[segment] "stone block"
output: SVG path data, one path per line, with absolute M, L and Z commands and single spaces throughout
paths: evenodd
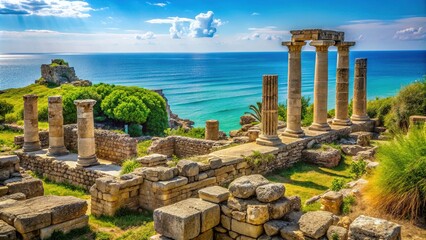
M 167 237 L 178 240 L 184 240 L 191 239 L 196 237 L 200 234 L 201 224 L 201 212 L 195 209 L 188 206 L 184 206 L 181 204 L 173 204 L 165 207 L 157 208 L 154 212 L 154 227 L 156 232 Z
M 197 162 L 192 161 L 188 160 L 180 160 L 177 165 L 177 167 L 179 171 L 179 175 L 187 177 L 191 177 L 195 176 L 199 174 L 199 167 L 197 163 Z
M 65 234 L 69 232 L 74 229 L 77 229 L 82 228 L 88 225 L 88 221 L 89 217 L 87 215 L 83 215 L 83 216 L 64 222 L 57 224 L 49 226 L 45 228 L 40 229 L 40 238 L 43 239 L 47 239 L 56 231 L 60 231 L 64 233 Z
M 337 238 L 334 236 L 337 236 L 339 240 L 340 239 L 347 239 L 348 234 L 348 230 L 346 228 L 337 226 L 330 226 L 328 230 L 327 231 L 327 238 L 329 239 L 333 239 Z
M 15 155 L 7 155 L 3 156 L 0 156 L 0 169 L 4 169 L 3 168 L 12 166 L 13 167 L 16 165 L 14 164 L 19 164 L 19 157 Z
M 202 200 L 198 198 L 189 198 L 178 203 L 176 204 L 180 206 L 192 208 L 198 210 L 201 214 L 201 232 L 204 232 L 210 229 L 211 229 L 220 223 L 220 206 L 217 204 L 212 203 L 205 201 Z
M 17 238 L 16 233 L 16 229 L 12 226 L 11 226 L 5 222 L 1 220 L 0 221 L 0 240 L 16 240 Z
M 234 219 L 232 219 L 231 228 L 231 230 L 239 234 L 240 234 L 254 238 L 256 238 L 263 234 L 263 226 L 261 225 L 255 225 L 238 221 Z
M 248 205 L 247 208 L 247 223 L 258 225 L 263 224 L 269 220 L 269 213 L 268 206 L 266 205 Z
M 340 213 L 341 205 L 343 202 L 343 196 L 341 193 L 333 191 L 329 191 L 322 196 L 321 201 L 321 210 L 332 212 L 334 214 L 339 215 Z
M 152 189 L 154 190 L 158 190 L 165 191 L 179 187 L 187 184 L 188 182 L 188 178 L 180 176 L 178 176 L 168 181 L 164 181 L 154 182 L 152 185 Z
M 50 210 L 52 214 L 52 224 L 56 224 L 68 221 L 74 219 L 78 218 L 86 214 L 88 203 L 84 200 L 73 197 L 65 196 L 63 197 L 49 200 L 53 206 Z
M 280 229 L 280 233 L 281 237 L 285 239 L 298 240 L 305 240 L 304 234 L 300 231 L 298 225 L 293 223 L 291 224 L 285 225 L 284 227 Z
M 198 236 L 190 240 L 213 240 L 213 238 L 214 234 L 213 229 L 210 229 L 202 233 Z
M 157 234 L 155 235 L 150 237 L 149 240 L 173 240 L 173 239 L 160 235 L 162 234 Z
M 222 167 L 222 159 L 221 159 L 217 157 L 212 157 L 210 158 L 209 159 L 209 164 L 211 169 L 216 169 Z
M 245 176 L 235 179 L 229 186 L 229 190 L 232 195 L 232 196 L 245 199 L 250 197 L 254 195 L 256 190 L 259 186 L 265 185 L 269 183 L 269 181 L 261 175 L 257 174 L 253 175 Z
M 13 193 L 15 194 L 6 195 L 2 197 L 0 197 L 0 202 L 2 202 L 10 199 L 15 200 L 25 200 L 26 198 L 25 194 L 21 193 Z
M 145 174 L 145 178 L 151 181 L 155 181 L 153 182 L 160 181 L 166 181 L 172 179 L 174 176 L 175 178 L 174 172 L 172 168 L 164 167 L 160 167 L 151 167 L 143 168 L 142 172 Z
M 231 230 L 231 218 L 227 216 L 222 214 L 221 217 L 221 224 L 225 229 L 230 230 Z
M 212 186 L 210 187 L 204 188 L 198 191 L 199 197 L 200 198 L 206 201 L 208 201 L 214 203 L 220 203 L 225 201 L 228 200 L 229 196 L 229 192 L 228 189 L 218 186 Z
M 266 222 L 263 226 L 266 234 L 269 236 L 273 236 L 279 234 L 280 234 L 281 227 L 282 228 L 287 225 L 286 222 L 279 220 L 273 220 Z
M 231 216 L 232 214 L 232 218 L 242 222 L 246 222 L 246 218 L 247 214 L 246 211 L 242 212 L 238 211 L 232 211 Z
M 0 197 L 1 197 L 7 194 L 8 192 L 8 187 L 6 186 L 0 186 Z
M 331 168 L 336 166 L 339 164 L 341 157 L 340 150 L 329 147 L 326 147 L 325 150 L 317 149 L 311 149 L 303 150 L 302 153 L 302 157 L 304 161 L 319 165 L 324 167 Z
M 286 198 L 282 198 L 274 202 L 268 204 L 269 209 L 270 219 L 280 219 L 284 217 L 285 215 L 293 210 L 292 202 Z
M 284 196 L 285 190 L 285 188 L 283 184 L 279 183 L 271 183 L 261 186 L 259 186 L 256 190 L 256 196 L 259 201 L 267 203 L 275 201 Z
M 299 221 L 299 225 L 300 229 L 304 234 L 304 235 L 317 239 L 325 235 L 329 227 L 332 225 L 333 221 L 333 214 L 329 212 L 323 211 L 315 211 L 311 212 L 308 212 L 301 217 Z
M 51 213 L 48 211 L 42 211 L 44 212 L 39 212 L 23 214 L 18 215 L 14 220 L 13 226 L 14 226 L 19 233 L 26 233 L 41 229 L 50 225 L 51 225 Z
M 21 193 L 25 194 L 27 198 L 31 198 L 39 196 L 43 196 L 44 192 L 44 190 L 43 185 L 41 180 L 30 177 L 24 177 L 20 181 L 8 182 L 7 184 L 5 180 L 6 185 L 8 188 L 8 194 Z
M 369 149 L 368 147 L 364 147 L 357 145 L 341 145 L 341 149 L 344 154 L 351 156 L 355 156 L 358 152 L 365 151 Z
M 230 196 L 228 199 L 227 206 L 232 210 L 241 211 L 245 212 L 248 204 L 254 205 L 258 205 L 261 204 L 258 200 L 253 198 L 251 199 L 243 199 Z
M 401 239 L 401 226 L 395 223 L 382 219 L 370 217 L 368 216 L 360 215 L 350 224 L 349 231 L 349 240 L 368 239 L 394 240 L 398 240 Z

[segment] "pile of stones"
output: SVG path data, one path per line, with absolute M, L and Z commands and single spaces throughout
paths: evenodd
M 167 156 L 162 154 L 150 154 L 150 155 L 138 158 L 135 160 L 141 164 L 141 167 L 156 167 L 158 166 L 167 167 Z

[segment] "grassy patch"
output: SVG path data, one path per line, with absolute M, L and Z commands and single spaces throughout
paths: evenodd
M 17 135 L 21 135 L 22 133 L 22 131 L 15 131 L 5 128 L 1 129 L 0 130 L 0 154 L 10 154 L 11 152 L 12 151 L 18 149 L 18 145 L 17 147 L 14 143 L 14 137 Z
M 123 162 L 120 174 L 122 175 L 127 174 L 132 172 L 137 168 L 141 167 L 141 164 L 134 159 L 128 159 L 130 160 L 126 160 Z
M 297 195 L 301 197 L 303 203 L 308 199 L 314 196 L 322 193 L 331 187 L 334 179 L 339 178 L 349 182 L 351 178 L 349 171 L 352 160 L 350 157 L 343 157 L 340 163 L 337 167 L 330 169 L 321 167 L 303 162 L 296 163 L 293 167 L 275 172 L 266 177 L 271 181 L 284 183 L 286 190 L 286 195 L 290 196 L 293 195 Z M 318 202 L 308 206 L 304 206 L 303 210 L 305 211 L 318 210 L 320 206 Z
M 164 134 L 167 136 L 181 136 L 194 138 L 203 139 L 205 138 L 205 128 L 197 127 L 198 128 L 193 128 L 189 130 L 186 130 L 182 128 L 175 129 L 171 129 L 169 128 L 164 131 Z
M 139 157 L 145 156 L 148 155 L 148 149 L 151 145 L 152 144 L 152 140 L 145 140 L 147 141 L 142 141 L 137 144 L 137 153 Z

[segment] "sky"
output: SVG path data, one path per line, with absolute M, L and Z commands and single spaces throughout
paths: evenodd
M 0 0 L 0 53 L 107 52 L 236 52 L 259 51 L 285 51 L 280 42 L 291 39 L 290 30 L 319 28 L 345 32 L 345 40 L 358 42 L 352 50 L 426 50 L 426 0 L 371 0 L 367 1 L 329 0 L 322 1 L 314 0 L 230 0 L 226 1 L 212 0 L 139 0 Z M 305 50 L 314 50 L 309 45 Z

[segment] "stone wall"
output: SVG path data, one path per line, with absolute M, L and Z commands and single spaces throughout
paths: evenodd
M 117 162 L 127 159 L 132 158 L 137 156 L 137 140 L 133 138 L 126 134 L 121 134 L 106 130 L 95 129 L 96 154 L 98 158 L 112 161 Z M 68 150 L 76 152 L 78 151 L 77 144 L 77 128 L 76 124 L 72 124 L 68 125 L 64 125 L 64 141 L 65 145 Z M 40 131 L 39 135 L 42 148 L 47 148 L 49 145 L 49 131 Z M 22 146 L 24 141 L 23 136 L 15 136 L 15 145 Z
M 273 160 L 256 162 L 250 161 L 245 157 L 241 156 L 218 156 L 212 155 L 207 163 L 184 160 L 179 161 L 176 167 L 171 168 L 167 167 L 160 167 L 140 168 L 126 177 L 131 178 L 136 178 L 140 182 L 139 186 L 133 186 L 128 189 L 120 185 L 120 179 L 109 178 L 105 181 L 100 178 L 92 188 L 92 206 L 98 214 L 114 214 L 119 208 L 126 207 L 134 208 L 135 202 L 140 207 L 151 210 L 178 202 L 191 197 L 196 197 L 199 190 L 205 187 L 218 185 L 223 186 L 228 184 L 235 179 L 239 177 L 256 173 L 265 174 L 273 171 L 277 169 L 287 168 L 291 166 L 302 159 L 302 152 L 310 142 L 324 143 L 331 142 L 342 136 L 347 136 L 352 132 L 352 127 L 343 127 L 338 130 L 322 133 L 318 136 L 308 137 L 282 146 L 273 150 L 268 150 L 261 153 L 264 154 L 273 154 Z M 171 154 L 174 138 L 184 139 L 183 142 L 188 138 L 176 137 L 160 138 L 161 147 L 167 150 L 163 154 Z M 370 131 L 374 128 L 374 122 L 370 122 L 353 127 L 359 131 L 363 130 Z M 127 192 L 124 198 L 120 197 L 121 192 L 136 191 L 131 194 L 136 194 L 132 200 L 127 200 Z M 107 190 L 118 184 L 120 191 L 115 191 L 111 192 Z M 110 206 L 107 212 L 102 212 L 103 206 Z M 108 194 L 106 198 L 103 194 Z M 158 144 L 154 146 L 159 148 Z M 182 147 L 186 146 L 182 143 Z
M 41 174 L 45 177 L 51 180 L 58 182 L 63 182 L 82 187 L 88 190 L 94 184 L 96 179 L 102 177 L 107 176 L 106 174 L 96 171 L 84 168 L 72 167 L 68 165 L 63 161 L 57 161 L 52 158 L 48 158 L 40 157 L 30 153 L 23 153 L 21 150 L 16 152 L 20 160 L 20 165 L 25 169 L 33 171 Z
M 209 140 L 198 139 L 186 137 L 176 136 L 170 136 L 165 138 L 161 138 L 154 140 L 151 146 L 148 150 L 149 153 L 155 153 L 167 155 L 169 158 L 173 155 L 180 157 L 186 157 L 198 155 L 203 155 L 207 154 L 211 152 L 213 147 L 219 144 L 218 142 Z

